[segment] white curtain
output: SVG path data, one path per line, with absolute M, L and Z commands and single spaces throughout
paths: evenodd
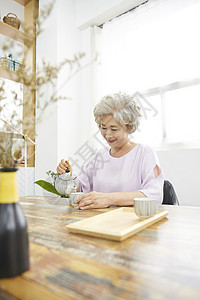
M 142 91 L 157 86 L 162 86 L 174 82 L 190 79 L 199 76 L 200 64 L 199 54 L 200 50 L 199 30 L 200 26 L 200 0 L 151 0 L 145 4 L 124 15 L 104 24 L 102 32 L 102 81 L 102 94 L 123 90 L 132 92 L 138 90 Z
M 143 110 L 143 117 L 139 131 L 134 134 L 134 138 L 138 142 L 146 143 L 158 149 L 175 145 L 179 147 L 187 147 L 200 146 L 200 121 L 198 114 L 200 107 L 200 58 L 200 41 L 199 37 L 200 21 L 200 0 L 149 0 L 148 2 L 127 13 L 104 24 L 102 28 L 94 32 L 98 38 L 98 48 L 100 65 L 96 83 L 96 89 L 98 93 L 97 102 L 104 94 L 122 91 L 132 94 L 138 91 L 145 95 L 146 100 L 142 102 Z

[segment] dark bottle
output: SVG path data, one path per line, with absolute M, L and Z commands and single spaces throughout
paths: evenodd
M 20 274 L 24 272 L 29 269 L 29 247 L 28 240 L 27 225 L 25 217 L 20 206 L 17 188 L 16 173 L 16 169 L 12 168 L 2 168 L 0 171 L 0 278 L 12 277 Z

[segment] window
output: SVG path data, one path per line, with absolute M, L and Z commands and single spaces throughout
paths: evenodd
M 182 143 L 186 140 L 189 144 L 193 143 L 197 144 L 200 139 L 200 120 L 199 116 L 200 106 L 200 85 L 196 86 L 188 87 L 167 92 L 165 97 L 166 125 L 167 138 L 169 143 Z
M 143 109 L 144 115 L 140 129 L 134 136 L 138 142 L 144 142 L 156 147 L 162 147 L 163 145 L 176 144 L 195 146 L 200 146 L 200 120 L 197 113 L 200 109 L 200 61 L 199 57 L 200 49 L 199 31 L 200 25 L 200 1 L 149 0 L 149 1 L 127 13 L 104 24 L 101 31 L 101 95 L 122 91 L 133 94 L 137 91 L 144 95 L 143 104 L 147 109 Z

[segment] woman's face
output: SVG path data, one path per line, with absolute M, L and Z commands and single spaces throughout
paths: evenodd
M 125 125 L 123 126 L 119 124 L 114 120 L 112 115 L 105 115 L 103 116 L 102 116 L 100 129 L 102 135 L 110 146 L 114 148 L 119 148 L 126 144 L 128 142 L 128 138 L 129 134 L 127 129 Z

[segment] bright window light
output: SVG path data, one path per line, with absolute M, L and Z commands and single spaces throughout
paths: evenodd
M 167 92 L 165 97 L 166 121 L 167 143 L 185 143 L 185 141 L 188 143 L 198 143 L 200 140 L 200 120 L 199 116 L 200 108 L 200 85 L 196 86 L 179 89 L 174 91 Z
M 156 114 L 148 114 L 148 118 L 143 118 L 140 129 L 134 136 L 142 142 L 158 147 L 165 143 L 170 144 L 181 144 L 200 145 L 199 119 L 198 114 L 200 107 L 200 61 L 199 57 L 200 49 L 199 29 L 200 27 L 200 1 L 193 0 L 187 1 L 161 0 L 149 0 L 148 2 L 127 13 L 104 24 L 101 33 L 101 69 L 102 79 L 100 83 L 102 94 L 113 93 L 120 91 L 134 94 L 137 91 L 145 95 L 145 100 L 155 108 Z M 152 94 L 149 91 L 153 89 L 157 91 Z M 187 82 L 191 83 L 187 87 Z
M 134 140 L 140 143 L 148 144 L 156 148 L 157 147 L 162 143 L 162 130 L 163 132 L 162 124 L 162 120 L 161 118 L 162 114 L 162 110 L 160 98 L 160 95 L 150 97 L 146 97 L 146 102 L 145 102 L 141 100 L 140 107 L 142 106 L 141 113 L 142 111 L 142 116 L 139 128 L 133 135 Z

